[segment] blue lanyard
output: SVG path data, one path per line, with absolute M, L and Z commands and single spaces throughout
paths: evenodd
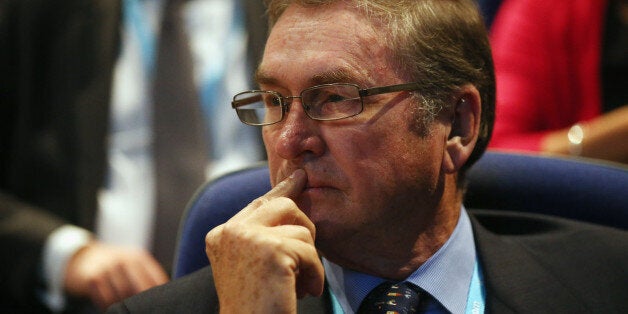
M 476 314 L 485 313 L 485 289 L 484 289 L 482 273 L 480 269 L 480 266 L 476 259 L 473 275 L 471 280 L 469 292 L 466 309 L 466 313 Z
M 338 314 L 344 314 L 344 312 L 337 298 L 329 288 L 330 298 L 331 296 L 332 308 L 333 312 L 331 313 Z
M 123 3 L 124 4 L 123 13 L 125 25 L 132 28 L 139 41 L 144 72 L 146 78 L 152 77 L 152 73 L 155 61 L 155 46 L 156 38 L 155 33 L 150 29 L 150 25 L 147 17 L 144 13 L 139 0 L 124 0 Z

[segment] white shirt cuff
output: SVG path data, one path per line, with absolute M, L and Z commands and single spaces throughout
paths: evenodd
M 43 278 L 47 288 L 43 293 L 43 302 L 54 312 L 61 312 L 65 307 L 66 299 L 64 291 L 64 281 L 67 265 L 70 259 L 78 250 L 86 245 L 92 238 L 92 234 L 88 231 L 78 227 L 70 225 L 65 225 L 58 228 L 49 235 L 44 246 L 43 257 Z

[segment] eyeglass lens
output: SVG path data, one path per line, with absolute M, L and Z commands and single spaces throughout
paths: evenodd
M 362 110 L 362 103 L 357 86 L 349 84 L 330 84 L 309 88 L 303 91 L 300 96 L 303 107 L 307 115 L 311 118 L 317 120 L 334 120 L 346 118 L 359 114 Z M 233 105 L 241 121 L 247 124 L 256 125 L 265 125 L 275 123 L 281 121 L 283 117 L 282 103 L 291 101 L 290 98 L 283 97 L 277 93 L 269 91 L 251 91 L 238 94 L 234 98 Z

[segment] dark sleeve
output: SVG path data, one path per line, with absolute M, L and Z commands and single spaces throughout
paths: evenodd
M 112 305 L 107 312 L 108 314 L 119 313 L 186 313 L 218 313 L 218 297 L 214 286 L 211 268 L 208 266 L 195 272 L 160 286 L 151 289 L 126 299 L 119 303 Z
M 124 303 L 122 302 L 118 303 L 117 303 L 108 308 L 107 312 L 105 313 L 110 314 L 115 314 L 126 313 L 130 313 L 128 309 Z
M 2 250 L 0 261 L 0 296 L 0 304 L 18 308 L 31 307 L 35 304 L 39 303 L 36 294 L 37 288 L 43 288 L 41 277 L 41 263 L 43 246 L 49 234 L 55 229 L 64 224 L 64 222 L 45 212 L 29 206 L 14 199 L 0 192 L 0 246 Z
M 219 304 L 211 268 L 208 266 L 193 273 L 126 299 L 119 303 L 113 305 L 108 309 L 107 314 L 131 313 L 158 313 L 219 313 Z M 297 313 L 308 314 L 333 313 L 331 298 L 326 284 L 325 291 L 322 297 L 308 297 L 298 300 L 297 307 Z
M 68 221 L 85 226 L 90 226 L 93 210 L 96 198 L 93 192 L 99 187 L 104 166 L 100 152 L 90 148 L 101 144 L 100 138 L 85 141 L 91 146 L 81 146 L 81 159 L 77 158 L 78 138 L 90 138 L 82 130 L 100 129 L 100 124 L 93 121 L 101 108 L 100 103 L 108 104 L 108 98 L 86 92 L 106 90 L 94 77 L 109 81 L 106 63 L 101 59 L 116 60 L 111 55 L 117 51 L 90 44 L 117 40 L 118 28 L 110 21 L 117 21 L 119 1 L 107 0 L 70 0 L 57 2 L 44 0 L 0 0 L 0 249 L 0 313 L 44 313 L 36 292 L 43 287 L 41 267 L 42 249 L 51 232 Z M 102 29 L 111 28 L 116 36 L 85 36 L 95 33 L 90 25 L 98 25 L 104 20 Z M 74 127 L 75 121 L 87 121 L 84 128 Z M 84 53 L 76 53 L 89 45 L 94 49 Z M 86 118 L 79 120 L 75 111 L 80 111 Z M 93 59 L 97 59 L 96 66 L 85 66 Z M 114 8 L 108 16 L 104 6 Z M 76 68 L 87 69 L 77 73 Z
M 22 122 L 17 119 L 15 113 L 19 105 L 16 99 L 22 77 L 18 62 L 22 51 L 19 50 L 19 25 L 30 23 L 25 21 L 27 5 L 35 1 L 7 0 L 0 2 L 0 247 L 2 251 L 0 259 L 0 312 L 5 313 L 28 312 L 39 313 L 46 312 L 34 293 L 41 284 L 41 252 L 47 236 L 63 222 L 40 209 L 19 200 L 7 187 L 11 177 L 19 177 L 9 160 L 13 149 L 17 143 L 15 133 L 15 126 Z

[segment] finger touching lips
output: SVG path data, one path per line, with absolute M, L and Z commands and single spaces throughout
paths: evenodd
M 269 198 L 282 197 L 287 197 L 293 199 L 297 197 L 302 192 L 306 185 L 307 181 L 307 176 L 306 172 L 302 169 L 297 169 L 289 176 L 285 179 L 278 183 L 275 187 L 265 194 L 265 197 Z

